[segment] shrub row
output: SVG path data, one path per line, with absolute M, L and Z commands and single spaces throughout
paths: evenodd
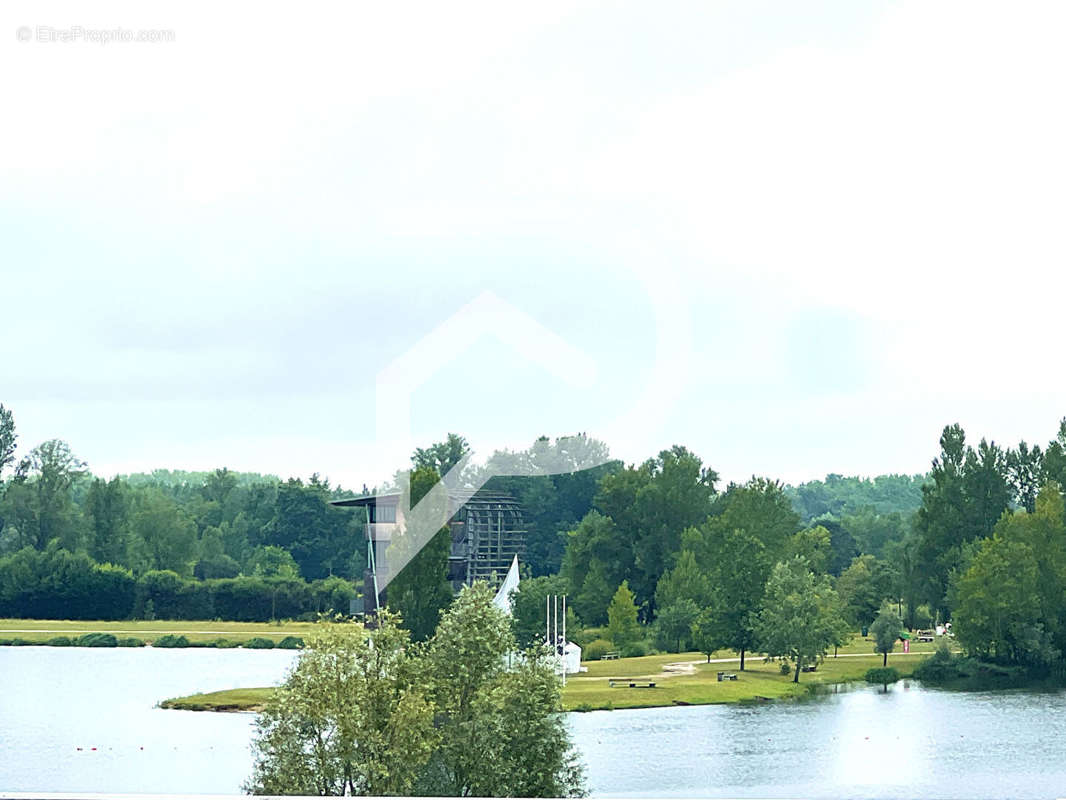
M 143 647 L 147 643 L 136 637 L 119 638 L 109 633 L 88 633 L 74 638 L 66 636 L 58 636 L 45 640 L 30 640 L 22 638 L 0 639 L 0 646 L 41 646 L 64 647 Z
M 137 578 L 126 568 L 97 563 L 83 553 L 76 554 L 57 548 L 40 551 L 27 548 L 0 558 L 0 617 L 44 619 L 118 620 L 132 617 L 147 619 L 217 619 L 258 622 L 287 618 L 313 619 L 318 613 L 347 614 L 355 589 L 351 583 L 337 576 L 308 583 L 299 579 L 281 579 L 247 576 L 201 580 L 185 578 L 172 571 L 149 571 Z
M 270 639 L 262 637 L 254 637 L 242 643 L 222 638 L 208 641 L 189 641 L 185 636 L 168 634 L 154 641 L 151 646 L 162 648 L 233 648 L 242 647 L 250 649 L 301 649 L 304 644 L 302 637 L 287 636 L 277 643 Z M 42 646 L 65 647 L 144 647 L 146 642 L 136 637 L 120 638 L 108 633 L 88 633 L 75 638 L 59 636 L 44 640 L 29 640 L 24 638 L 0 639 L 0 646 Z

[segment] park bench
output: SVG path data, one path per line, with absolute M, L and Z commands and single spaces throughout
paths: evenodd
M 807 665 L 802 668 L 802 672 L 815 672 L 818 666 L 815 665 Z
M 656 688 L 656 682 L 627 681 L 623 680 L 610 680 L 609 683 L 610 688 Z
M 916 638 L 918 642 L 933 642 L 935 638 L 935 631 L 931 630 L 918 630 L 916 633 Z
M 723 671 L 717 671 L 717 680 L 720 682 L 727 680 L 733 681 L 738 680 L 738 676 L 734 673 L 727 673 Z
M 620 651 L 612 651 L 604 653 L 600 660 L 615 660 L 620 658 Z

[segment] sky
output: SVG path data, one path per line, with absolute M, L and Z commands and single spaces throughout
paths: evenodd
M 0 402 L 15 413 L 22 454 L 46 439 L 63 438 L 96 474 L 218 467 L 304 477 L 316 472 L 346 486 L 374 485 L 405 465 L 411 449 L 460 432 L 480 455 L 578 431 L 606 440 L 615 456 L 634 463 L 683 443 L 729 481 L 760 474 L 794 483 L 831 473 L 870 475 L 927 471 L 943 425 L 959 422 L 973 440 L 1048 442 L 1066 411 L 1061 320 L 1066 268 L 1066 104 L 1061 103 L 1066 5 L 1050 3 L 641 3 L 255 4 L 15 3 L 0 5 Z M 99 41 L 114 31 L 166 31 L 170 41 Z

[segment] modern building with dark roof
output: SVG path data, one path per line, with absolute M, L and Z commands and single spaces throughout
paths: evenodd
M 515 557 L 525 558 L 526 531 L 521 505 L 509 494 L 483 490 L 449 492 L 451 542 L 448 566 L 448 576 L 455 591 L 476 581 L 486 581 L 494 590 L 499 587 Z M 402 529 L 403 519 L 400 493 L 395 492 L 336 501 L 332 505 L 362 510 L 365 518 L 364 531 L 367 547 L 367 558 L 363 581 L 364 609 L 369 614 L 385 602 L 386 586 L 390 577 L 387 551 L 395 533 Z

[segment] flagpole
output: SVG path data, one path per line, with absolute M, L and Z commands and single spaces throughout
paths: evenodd
M 566 684 L 567 667 L 566 658 L 566 649 L 567 645 L 566 630 L 566 596 L 565 593 L 562 597 L 563 634 L 562 641 L 563 641 L 562 668 L 562 682 L 565 687 Z

